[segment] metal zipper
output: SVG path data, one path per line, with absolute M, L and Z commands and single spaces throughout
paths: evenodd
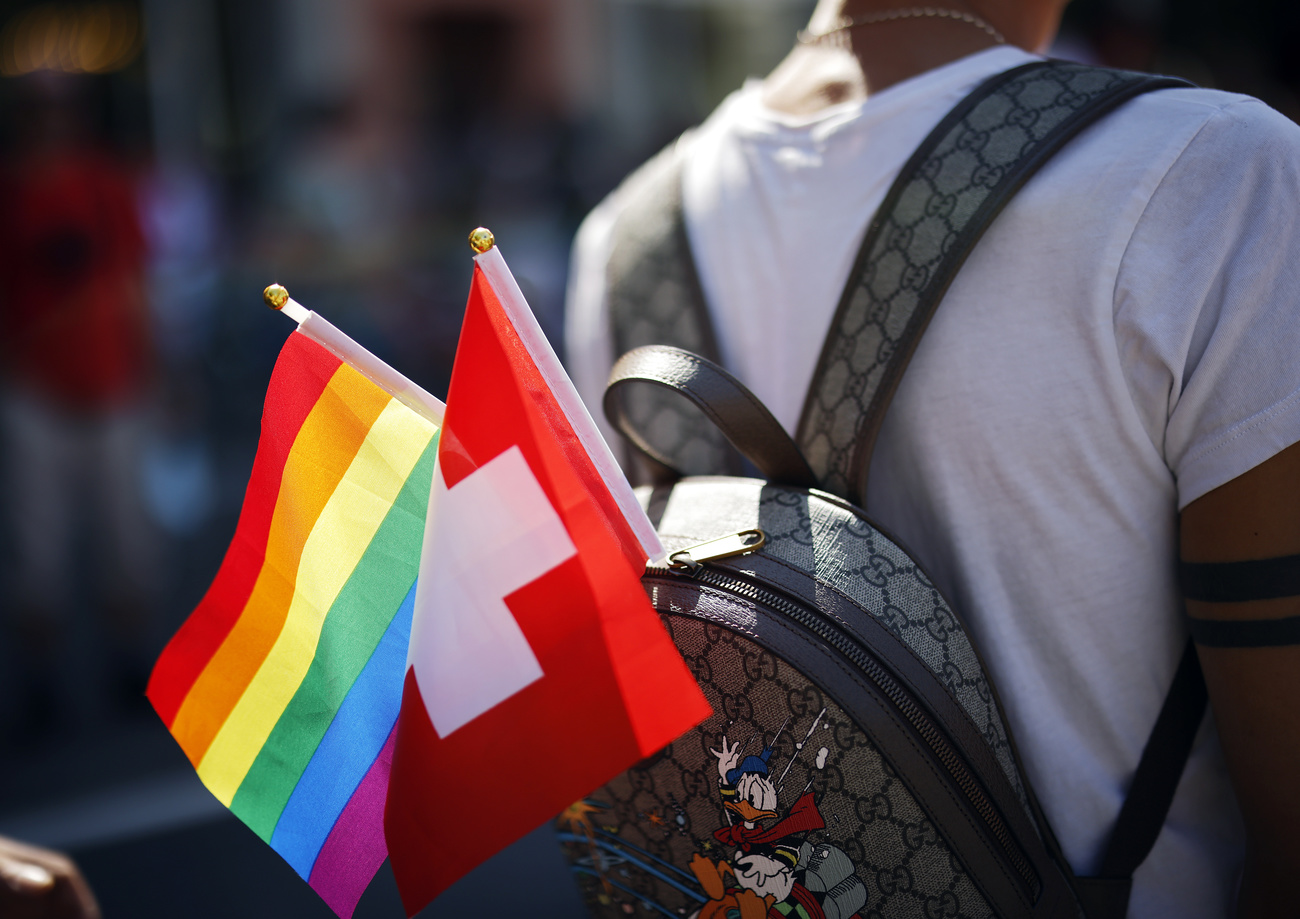
M 701 565 L 680 573 L 666 568 L 648 567 L 645 574 L 677 580 L 687 578 L 733 593 L 782 613 L 821 638 L 856 665 L 899 710 L 945 768 L 998 843 L 1032 899 L 1037 899 L 1040 886 L 1037 876 L 1011 835 L 1004 821 L 961 757 L 927 713 L 882 665 L 859 644 L 806 608 L 747 579 Z

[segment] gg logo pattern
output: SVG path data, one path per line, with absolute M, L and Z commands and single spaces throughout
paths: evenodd
M 768 535 L 767 552 L 794 565 L 815 571 L 817 578 L 829 584 L 858 603 L 912 649 L 913 653 L 939 676 L 991 746 L 1000 766 L 1029 814 L 1030 809 L 1004 723 L 970 640 L 942 595 L 906 553 L 863 518 L 801 492 L 768 486 L 760 492 L 758 522 Z M 711 513 L 704 492 L 694 506 L 702 514 Z
M 870 447 L 860 435 L 883 409 L 881 393 L 887 370 L 911 319 L 944 293 L 930 287 L 946 285 L 950 270 L 964 258 L 961 236 L 1002 181 L 1017 172 L 1011 167 L 1071 115 L 1133 76 L 1059 62 L 1018 76 L 974 106 L 928 153 L 922 166 L 901 189 L 892 210 L 887 199 L 869 229 L 858 265 L 860 276 L 848 285 L 834 320 L 806 404 L 797 439 L 811 467 L 825 489 L 861 504 L 863 496 L 858 491 Z
M 940 916 L 967 919 L 992 916 L 991 909 L 903 783 L 870 740 L 835 703 L 794 668 L 739 633 L 689 617 L 669 614 L 663 620 L 695 673 L 711 673 L 701 684 L 716 714 L 652 759 L 628 771 L 589 797 L 588 804 L 600 809 L 593 841 L 561 836 L 592 913 L 603 916 L 692 915 L 715 896 L 692 871 L 697 859 L 734 864 L 735 849 L 718 841 L 713 832 L 729 823 L 721 804 L 716 754 L 723 737 L 741 743 L 744 756 L 770 745 L 769 773 L 776 790 L 776 812 L 784 819 L 805 790 L 811 791 L 825 828 L 798 834 L 815 853 L 837 848 L 851 863 L 852 876 L 837 882 L 840 889 L 863 886 L 866 900 L 857 910 L 859 916 Z M 762 660 L 761 675 L 747 663 Z

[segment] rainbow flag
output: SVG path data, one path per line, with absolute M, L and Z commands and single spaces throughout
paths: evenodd
M 383 813 L 405 665 L 421 546 L 439 429 L 317 342 L 296 331 L 288 337 L 268 387 L 259 444 L 237 529 L 215 580 L 200 604 L 164 650 L 150 678 L 148 697 L 210 791 L 284 858 L 340 916 L 348 917 L 387 853 L 383 832 Z

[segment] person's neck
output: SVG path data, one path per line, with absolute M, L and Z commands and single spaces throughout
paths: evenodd
M 911 10 L 906 4 L 884 0 L 825 0 L 817 5 L 803 39 L 764 81 L 763 102 L 771 110 L 799 116 L 811 115 L 828 106 L 849 101 L 859 101 L 884 88 L 997 44 L 997 38 L 973 22 L 949 16 L 912 15 L 835 30 L 842 22 L 864 18 L 873 19 L 892 10 Z M 955 0 L 948 9 L 955 13 L 974 13 L 966 2 Z

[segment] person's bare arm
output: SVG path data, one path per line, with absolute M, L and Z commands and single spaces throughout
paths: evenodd
M 0 915 L 6 919 L 100 919 L 100 911 L 92 891 L 73 861 L 61 853 L 33 846 L 0 836 Z
M 1238 908 L 1238 917 L 1276 917 L 1296 913 L 1294 881 L 1300 874 L 1300 704 L 1300 645 L 1261 647 L 1197 647 L 1230 775 L 1247 827 L 1247 859 Z M 1300 555 L 1300 445 L 1296 445 L 1190 504 L 1181 515 L 1181 556 L 1185 562 L 1204 563 L 1230 562 Z M 1238 602 L 1187 601 L 1188 614 L 1198 620 L 1261 620 L 1300 616 L 1300 595 L 1275 599 Z

